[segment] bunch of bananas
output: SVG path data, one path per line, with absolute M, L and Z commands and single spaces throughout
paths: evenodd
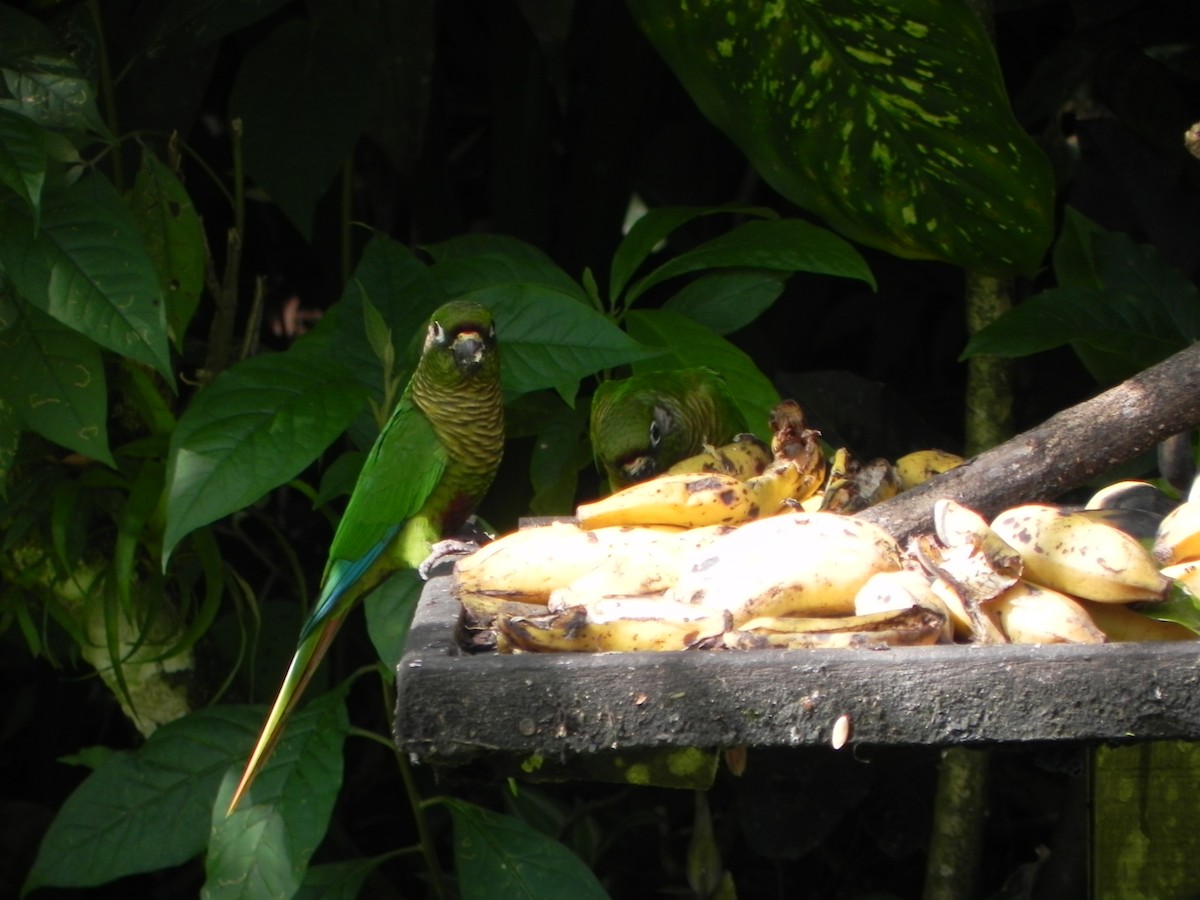
M 1120 527 L 1112 509 L 1065 510 L 1054 505 L 1028 504 L 1006 510 L 990 522 L 949 499 L 936 503 L 932 532 L 901 548 L 887 532 L 851 514 L 963 462 L 940 451 L 921 451 L 891 463 L 878 459 L 862 465 L 840 449 L 827 465 L 816 431 L 806 428 L 800 407 L 787 400 L 772 413 L 770 446 L 748 435 L 685 460 L 663 475 L 578 507 L 575 521 L 521 529 L 456 562 L 452 587 L 464 607 L 462 639 L 471 646 L 513 651 L 609 651 L 903 646 L 951 642 L 1101 642 L 1111 640 L 1195 639 L 1196 634 L 1184 626 L 1154 619 L 1152 610 L 1174 586 L 1200 593 L 1200 498 L 1189 499 L 1155 525 L 1152 551 Z

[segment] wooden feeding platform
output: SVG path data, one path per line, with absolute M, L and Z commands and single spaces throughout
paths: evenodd
M 1200 737 L 1200 642 L 1166 642 L 1089 645 L 944 645 L 853 650 L 696 651 L 625 653 L 467 654 L 459 650 L 454 630 L 461 610 L 444 575 L 426 584 L 398 673 L 397 744 L 417 760 L 440 766 L 480 766 L 497 774 L 532 774 L 530 759 L 568 773 L 589 757 L 679 748 L 780 748 L 829 745 L 836 721 L 848 716 L 851 744 L 922 746 L 989 745 L 1052 741 L 1121 741 Z

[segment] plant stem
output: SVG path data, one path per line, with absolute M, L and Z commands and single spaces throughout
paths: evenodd
M 403 752 L 393 745 L 393 748 L 417 829 L 421 852 L 428 868 L 434 893 L 438 900 L 448 900 L 449 896 L 426 815 L 426 811 L 421 799 L 408 761 Z
M 956 746 L 943 750 L 933 814 L 933 824 L 922 900 L 955 900 L 975 896 L 974 885 L 981 851 L 989 752 Z
M 1011 367 L 1009 360 L 989 355 L 979 355 L 968 359 L 965 408 L 965 451 L 967 456 L 973 456 L 1010 438 L 1014 431 Z M 973 335 L 1012 308 L 1012 283 L 1010 279 L 1000 279 L 967 271 L 965 281 L 966 305 L 966 320 L 969 334 Z
M 88 0 L 86 5 L 95 29 L 99 56 L 99 79 L 106 123 L 109 130 L 115 136 L 118 131 L 118 126 L 115 93 L 100 7 L 98 0 Z M 113 183 L 118 191 L 124 193 L 124 182 L 123 159 L 120 141 L 116 139 L 111 147 L 112 157 Z

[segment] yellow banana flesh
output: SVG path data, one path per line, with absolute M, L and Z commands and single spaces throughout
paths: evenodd
M 652 600 L 643 602 L 615 601 L 594 604 L 588 607 L 572 607 L 561 612 L 532 617 L 516 617 L 498 620 L 497 627 L 506 648 L 532 652 L 627 652 L 684 650 L 702 640 L 718 636 L 731 626 L 726 611 Z
M 1162 575 L 1149 552 L 1133 537 L 1105 523 L 1048 505 L 1026 504 L 1002 512 L 990 526 L 1007 544 L 1020 552 L 1024 565 L 1024 579 L 1071 595 L 1101 602 L 1126 602 L 1162 599 L 1170 581 Z
M 720 524 L 737 524 L 753 518 L 758 512 L 752 494 L 744 482 L 734 476 L 721 473 L 680 473 L 662 475 L 630 486 L 598 500 L 577 507 L 576 517 L 581 527 L 588 529 L 626 525 L 675 525 L 689 528 Z
M 1174 622 L 1156 620 L 1124 604 L 1098 603 L 1093 601 L 1079 600 L 1080 604 L 1095 624 L 1113 642 L 1124 642 L 1197 640 L 1200 636 L 1187 627 Z
M 706 444 L 702 452 L 679 462 L 669 468 L 666 474 L 697 473 L 719 473 L 731 475 L 742 480 L 761 474 L 773 460 L 773 454 L 767 444 L 752 434 L 744 433 L 736 436 L 730 443 L 717 447 Z
M 935 644 L 941 636 L 945 620 L 935 611 L 920 606 L 868 614 L 824 618 L 756 617 L 734 630 L 727 631 L 720 637 L 720 645 L 728 649 L 836 649 L 867 648 L 883 646 L 914 646 Z
M 1060 592 L 1025 581 L 1019 581 L 986 606 L 988 613 L 995 618 L 1004 633 L 1012 643 L 1103 643 L 1108 639 L 1078 601 Z
M 587 530 L 570 523 L 555 522 L 549 525 L 524 529 L 505 535 L 455 562 L 453 573 L 453 592 L 460 598 L 475 598 L 476 603 L 485 603 L 489 598 L 494 601 L 515 601 L 545 605 L 553 590 L 566 587 L 579 578 L 613 561 L 638 555 L 653 559 L 662 549 L 680 541 L 686 546 L 695 546 L 695 541 L 708 536 L 703 532 L 697 536 L 680 529 L 637 527 L 616 527 Z
M 833 616 L 854 613 L 854 596 L 875 572 L 901 569 L 899 548 L 893 538 L 879 527 L 859 519 L 830 513 L 800 513 L 785 513 L 747 523 L 685 558 L 678 584 L 666 594 L 670 599 L 702 605 L 719 605 L 731 610 L 735 626 L 758 616 L 783 615 Z
M 939 616 L 943 623 L 940 639 L 947 643 L 954 639 L 955 623 L 954 616 L 945 600 L 935 592 L 928 577 L 917 571 L 906 569 L 897 571 L 880 572 L 873 575 L 855 595 L 855 614 L 860 615 L 920 607 L 930 610 Z
M 1166 516 L 1159 525 L 1153 548 L 1153 555 L 1158 562 L 1164 566 L 1200 559 L 1200 500 L 1188 500 L 1179 505 Z
M 907 454 L 896 460 L 894 465 L 901 490 L 908 490 L 966 462 L 964 458 L 955 454 L 938 449 L 926 449 Z

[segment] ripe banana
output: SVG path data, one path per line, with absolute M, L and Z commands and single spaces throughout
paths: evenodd
M 846 514 L 852 514 L 896 495 L 900 490 L 900 484 L 893 466 L 886 460 L 878 458 L 862 463 L 854 459 L 845 448 L 838 448 L 831 463 L 821 510 Z
M 1171 640 L 1197 640 L 1200 636 L 1185 626 L 1174 622 L 1156 620 L 1124 604 L 1099 603 L 1079 599 L 1080 604 L 1096 625 L 1113 642 L 1133 642 Z
M 930 583 L 931 590 L 944 604 L 950 615 L 954 637 L 960 640 L 989 644 L 994 643 L 1006 643 L 1007 640 L 994 621 L 981 611 L 976 603 L 971 605 L 976 611 L 974 617 L 970 612 L 966 602 L 958 589 L 940 577 L 934 577 Z
M 624 652 L 684 650 L 701 640 L 718 636 L 731 627 L 728 612 L 689 605 L 667 603 L 661 600 L 645 601 L 610 600 L 540 616 L 503 618 L 497 621 L 497 628 L 507 650 L 575 652 Z
M 1104 643 L 1107 636 L 1099 629 L 1078 601 L 1062 593 L 1022 580 L 1015 584 L 986 606 L 989 615 L 993 616 L 1008 639 L 1014 643 Z
M 1154 544 L 1153 555 L 1163 566 L 1200 559 L 1200 500 L 1192 499 L 1181 503 L 1165 517 L 1159 526 Z
M 919 535 L 909 547 L 925 568 L 954 588 L 968 611 L 993 598 L 1015 583 L 1022 573 L 1023 565 L 1020 555 L 995 533 L 977 513 L 950 499 L 940 499 L 934 503 L 933 522 L 940 544 L 928 535 Z M 977 629 L 982 623 L 977 614 L 972 618 Z
M 824 477 L 823 467 L 818 471 L 804 468 L 804 464 L 794 459 L 781 459 L 774 462 L 760 475 L 747 479 L 746 484 L 751 492 L 756 513 L 753 518 L 772 515 L 782 510 L 788 501 L 799 503 L 811 497 L 820 487 Z
M 938 642 L 945 621 L 937 612 L 923 607 L 910 607 L 905 609 L 889 610 L 863 615 L 812 618 L 784 617 L 756 617 L 737 629 L 724 632 L 717 641 L 707 641 L 729 649 L 841 649 L 928 645 Z
M 1102 602 L 1125 602 L 1162 599 L 1170 581 L 1159 572 L 1151 555 L 1137 540 L 1110 525 L 1048 505 L 1027 504 L 1004 511 L 992 523 L 992 529 L 1022 556 L 1025 580 L 1072 595 Z
M 695 473 L 719 473 L 731 475 L 742 480 L 761 474 L 773 459 L 772 450 L 754 434 L 744 433 L 735 436 L 732 442 L 718 447 L 706 444 L 702 452 L 679 462 L 669 468 L 666 474 Z
M 879 527 L 857 518 L 830 513 L 800 513 L 783 513 L 747 523 L 685 557 L 678 584 L 667 592 L 667 597 L 681 602 L 729 608 L 736 626 L 758 616 L 785 615 L 829 616 L 853 613 L 855 594 L 875 572 L 900 569 L 900 550 L 894 539 Z
M 704 532 L 695 536 L 682 529 L 615 527 L 586 530 L 570 523 L 555 522 L 549 525 L 524 529 L 505 535 L 454 563 L 452 591 L 465 603 L 469 599 L 482 609 L 488 602 L 513 601 L 545 605 L 552 591 L 561 588 L 614 559 L 639 559 L 649 566 L 660 558 L 675 560 L 664 548 L 681 541 L 687 546 L 695 546 L 695 541 L 708 535 Z M 673 564 L 662 572 L 675 576 Z M 650 578 L 645 572 L 639 578 Z
M 946 602 L 933 589 L 927 576 L 914 570 L 901 570 L 875 573 L 856 594 L 854 603 L 856 616 L 919 607 L 933 611 L 943 622 L 939 639 L 945 642 L 953 641 L 955 624 L 953 616 Z
M 900 490 L 908 490 L 936 476 L 965 463 L 966 459 L 955 454 L 937 449 L 926 449 L 907 454 L 897 459 L 894 465 L 900 485 Z
M 737 524 L 753 518 L 758 512 L 752 493 L 745 483 L 734 476 L 721 473 L 680 473 L 662 475 L 630 486 L 591 503 L 577 506 L 576 517 L 581 527 L 588 529 L 624 525 L 673 525 L 691 528 L 717 524 Z

